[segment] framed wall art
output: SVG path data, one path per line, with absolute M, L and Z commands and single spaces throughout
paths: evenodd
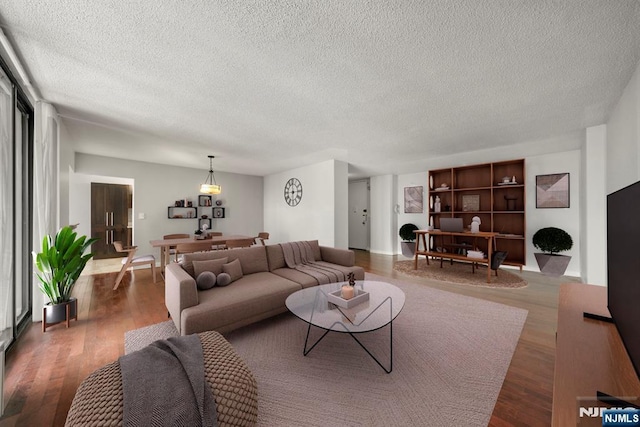
M 463 195 L 462 198 L 462 211 L 466 212 L 479 211 L 480 201 L 480 196 L 478 195 Z
M 536 208 L 570 208 L 570 186 L 569 173 L 558 173 L 560 174 L 536 175 Z
M 423 186 L 415 186 L 411 187 L 404 187 L 404 213 L 423 213 Z

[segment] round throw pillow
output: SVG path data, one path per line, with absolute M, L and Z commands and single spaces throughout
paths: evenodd
M 210 289 L 215 286 L 216 282 L 216 276 L 213 272 L 209 271 L 205 271 L 200 273 L 197 277 L 196 282 L 198 289 L 203 290 Z
M 232 282 L 231 277 L 228 273 L 222 273 L 218 274 L 216 281 L 216 285 L 221 287 L 229 285 Z

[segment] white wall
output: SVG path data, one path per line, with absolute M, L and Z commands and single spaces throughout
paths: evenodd
M 348 185 L 347 164 L 336 160 L 330 160 L 315 164 L 264 177 L 264 228 L 270 235 L 269 243 L 276 243 L 303 240 L 318 240 L 321 245 L 348 248 Z M 302 183 L 303 193 L 300 203 L 294 207 L 288 205 L 284 199 L 284 187 L 289 178 L 296 178 Z
M 73 224 L 70 220 L 70 177 L 73 172 L 75 159 L 75 155 L 66 126 L 63 120 L 58 120 L 59 144 L 59 169 L 58 173 L 59 177 L 59 225 Z
M 370 252 L 376 253 L 393 255 L 399 244 L 398 227 L 397 205 L 398 184 L 396 175 L 386 175 L 370 177 L 370 227 L 371 233 L 370 248 Z
M 134 187 L 133 208 L 133 236 L 134 244 L 139 245 L 139 254 L 152 253 L 159 256 L 159 250 L 150 246 L 149 241 L 160 238 L 165 234 L 176 233 L 193 233 L 198 225 L 196 219 L 168 219 L 167 210 L 175 201 L 186 197 L 197 204 L 200 184 L 206 179 L 207 168 L 197 169 L 178 167 L 89 155 L 78 153 L 75 160 L 75 173 L 71 180 L 72 188 L 70 222 L 80 222 L 79 229 L 86 233 L 90 228 L 90 183 L 93 178 L 96 182 L 119 183 L 133 182 Z M 263 229 L 263 177 L 215 172 L 216 182 L 222 186 L 222 194 L 212 197 L 222 200 L 226 218 L 212 220 L 212 229 L 228 234 L 240 234 L 254 236 Z
M 341 248 L 348 248 L 349 244 L 349 201 L 348 194 L 349 190 L 348 181 L 348 163 L 340 161 L 334 161 L 334 210 L 335 214 L 334 233 L 334 246 Z
M 581 255 L 582 277 L 583 282 L 591 284 L 606 285 L 607 281 L 607 261 L 606 252 L 607 248 L 606 233 L 606 149 L 607 142 L 606 138 L 607 130 L 605 125 L 586 128 L 585 144 L 581 152 L 581 166 L 583 171 L 582 176 L 580 200 L 581 206 Z
M 428 171 L 417 173 L 400 175 L 397 177 L 398 187 L 396 203 L 397 215 L 397 233 L 403 224 L 409 223 L 413 223 L 421 229 L 425 229 L 428 224 L 428 218 L 427 213 L 429 209 L 428 202 Z M 423 213 L 404 213 L 404 187 L 423 186 Z M 401 253 L 400 239 L 398 235 L 398 241 L 395 250 L 396 253 Z
M 626 87 L 607 124 L 607 154 L 607 194 L 615 191 L 640 180 L 640 65 L 639 65 Z

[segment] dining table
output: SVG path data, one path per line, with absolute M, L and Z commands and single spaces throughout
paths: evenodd
M 196 239 L 195 237 L 168 239 L 159 239 L 150 241 L 151 246 L 160 248 L 161 271 L 164 275 L 164 268 L 170 261 L 170 247 L 174 247 L 177 245 L 187 243 L 202 243 L 203 249 L 201 250 L 212 250 L 211 247 L 218 245 L 224 245 L 230 241 L 237 240 L 252 239 L 252 236 L 240 235 L 224 235 L 220 236 L 212 236 L 202 239 Z

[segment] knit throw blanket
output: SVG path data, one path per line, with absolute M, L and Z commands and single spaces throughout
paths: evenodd
M 329 264 L 321 261 L 317 262 L 313 253 L 313 250 L 309 242 L 303 241 L 295 242 L 281 243 L 280 245 L 283 251 L 285 262 L 288 267 L 299 271 L 315 278 L 319 285 L 338 282 L 346 280 L 345 274 L 341 271 L 334 268 Z
M 123 399 L 123 426 L 195 426 L 212 427 L 217 426 L 217 414 L 214 396 L 205 378 L 202 347 L 199 337 L 195 335 L 176 337 L 157 341 L 140 350 L 118 358 L 122 375 Z

